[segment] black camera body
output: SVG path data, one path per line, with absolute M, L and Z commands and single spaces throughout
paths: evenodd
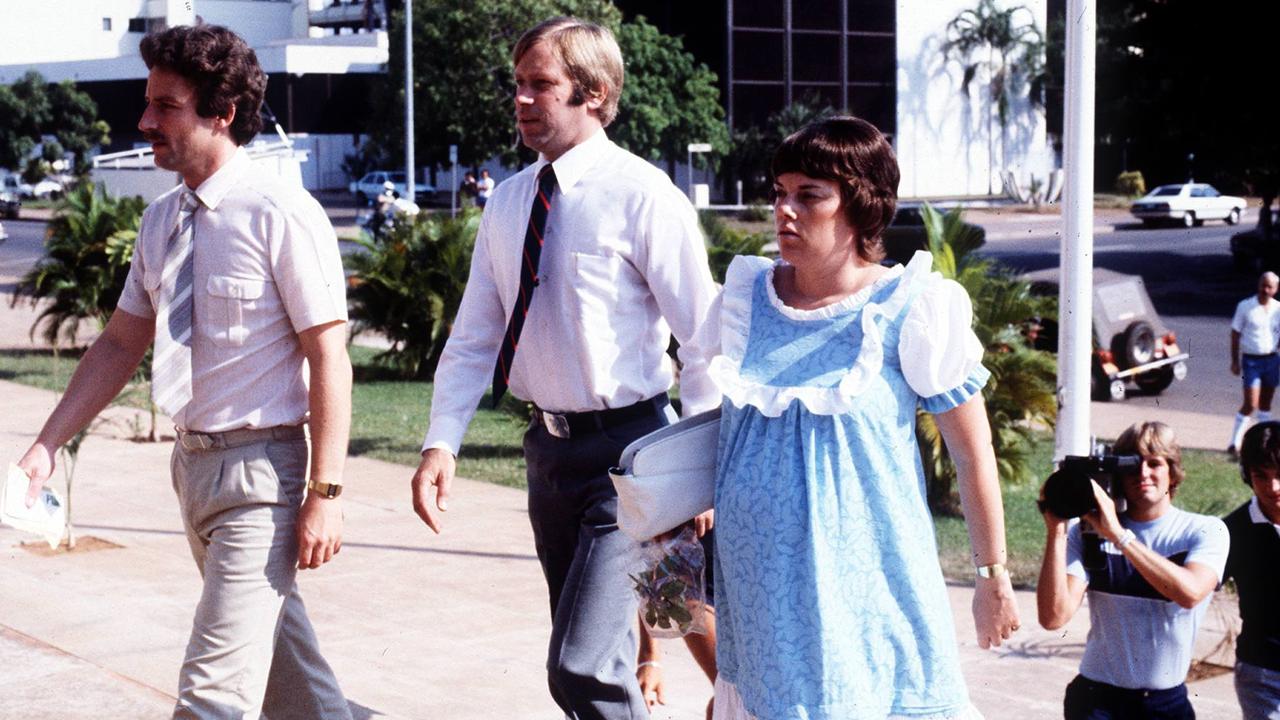
M 1047 510 L 1060 518 L 1067 519 L 1082 516 L 1098 507 L 1089 480 L 1096 481 L 1116 502 L 1118 514 L 1126 510 L 1121 477 L 1139 472 L 1142 460 L 1139 455 L 1120 455 L 1105 453 L 1098 455 L 1064 457 L 1058 469 L 1045 481 L 1044 498 L 1040 505 L 1042 511 Z

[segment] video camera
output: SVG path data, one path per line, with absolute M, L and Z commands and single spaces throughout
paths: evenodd
M 1060 518 L 1067 519 L 1081 516 L 1097 508 L 1090 480 L 1096 481 L 1116 502 L 1117 514 L 1125 511 L 1125 503 L 1120 477 L 1139 472 L 1142 460 L 1139 455 L 1119 455 L 1108 453 L 1086 456 L 1065 456 L 1057 470 L 1049 476 L 1044 486 L 1044 500 L 1038 502 L 1041 512 L 1047 510 Z

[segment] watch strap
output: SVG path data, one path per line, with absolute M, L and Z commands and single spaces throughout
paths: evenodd
M 326 498 L 336 498 L 341 494 L 343 487 L 341 483 L 329 483 L 319 482 L 313 479 L 307 481 L 307 488 Z
M 994 563 L 988 565 L 976 566 L 975 571 L 977 576 L 986 579 L 997 578 L 1003 575 L 1007 574 L 1007 570 L 1003 564 L 999 563 Z

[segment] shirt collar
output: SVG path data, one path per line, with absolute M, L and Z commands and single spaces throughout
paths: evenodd
M 229 191 L 238 184 L 241 177 L 251 162 L 244 147 L 238 147 L 231 158 L 193 191 L 203 205 L 211 210 L 216 208 Z
M 1255 494 L 1251 499 L 1249 505 L 1249 514 L 1253 523 L 1258 524 L 1268 524 L 1273 526 L 1280 535 L 1280 524 L 1273 523 L 1265 516 L 1260 507 L 1258 499 Z
M 557 185 L 562 192 L 573 187 L 595 163 L 602 153 L 613 144 L 608 139 L 604 130 L 600 129 L 588 139 L 567 151 L 551 163 L 555 173 Z M 535 175 L 547 162 L 544 156 L 540 156 L 539 161 L 535 165 Z

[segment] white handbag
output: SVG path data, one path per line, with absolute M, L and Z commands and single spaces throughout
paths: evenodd
M 638 541 L 644 541 L 674 528 L 713 507 L 721 408 L 717 407 L 662 428 L 630 443 L 622 453 L 618 466 L 609 471 L 619 499 L 617 516 L 619 528 Z

